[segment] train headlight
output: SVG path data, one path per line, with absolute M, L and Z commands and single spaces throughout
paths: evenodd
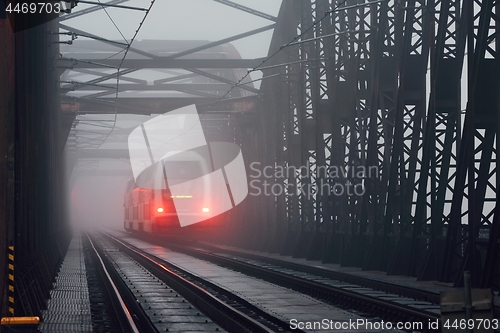
M 160 208 L 157 208 L 157 212 L 160 213 L 164 212 L 164 209 L 162 207 L 158 207 Z
M 203 209 L 202 207 L 202 212 L 207 213 L 210 211 L 209 208 L 205 207 Z

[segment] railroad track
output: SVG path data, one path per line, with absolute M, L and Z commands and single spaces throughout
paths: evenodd
M 109 269 L 102 257 L 102 253 L 100 253 L 88 235 L 83 235 L 84 250 L 87 252 L 86 259 L 90 261 L 87 270 L 87 281 L 89 288 L 89 292 L 93 322 L 93 328 L 95 332 L 112 332 L 135 333 L 146 332 L 151 328 L 141 324 L 137 324 L 131 313 L 139 312 L 136 304 L 131 303 L 127 304 L 122 296 L 124 295 L 122 286 L 115 283 L 116 279 L 116 272 Z M 113 311 L 110 311 L 108 305 L 112 305 Z
M 278 268 L 294 271 L 341 281 L 351 284 L 382 291 L 422 301 L 426 301 L 435 304 L 439 304 L 440 300 L 439 294 L 432 292 L 407 286 L 400 285 L 372 279 L 347 273 L 327 269 L 320 267 L 302 264 L 242 251 L 231 249 L 210 244 L 202 243 L 197 246 L 211 252 L 226 254 L 234 257 L 272 265 Z
M 439 306 L 434 303 L 436 296 L 417 289 L 398 286 L 341 273 L 334 272 L 320 268 L 297 264 L 266 257 L 197 244 L 182 244 L 157 239 L 155 244 L 228 268 L 306 294 L 335 306 L 352 309 L 377 316 L 385 320 L 396 322 L 423 322 L 426 326 L 429 321 L 435 321 L 440 319 L 440 313 Z
M 316 277 L 327 278 L 340 281 L 364 288 L 368 288 L 413 299 L 417 301 L 428 302 L 436 305 L 440 305 L 440 296 L 438 292 L 430 291 L 368 278 L 361 276 L 343 272 L 335 271 L 330 269 L 298 263 L 257 254 L 228 248 L 206 243 L 198 243 L 196 246 L 212 253 L 218 253 L 227 255 L 237 260 L 244 260 L 248 262 L 252 262 L 257 265 L 269 265 L 278 270 L 292 272 L 298 272 L 308 274 L 312 277 Z M 496 318 L 500 317 L 500 306 L 494 306 L 494 314 Z M 181 242 L 180 246 L 187 246 L 186 243 Z
M 109 235 L 100 235 L 92 237 L 91 241 L 109 274 L 123 300 L 124 306 L 128 309 L 135 324 L 140 327 L 139 332 L 158 332 L 194 329 L 205 331 L 256 332 L 283 332 L 290 331 L 290 324 L 264 311 L 257 307 L 217 286 L 194 275 L 181 268 Z

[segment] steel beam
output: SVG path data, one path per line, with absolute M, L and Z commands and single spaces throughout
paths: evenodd
M 203 45 L 179 52 L 167 57 L 168 58 L 177 58 L 195 53 L 214 47 L 237 40 L 245 38 L 263 32 L 273 29 L 275 27 L 275 23 L 270 25 L 259 28 L 223 39 L 214 42 L 210 42 Z
M 150 85 L 123 83 L 118 86 L 120 92 L 127 91 L 162 91 L 177 90 L 181 89 L 185 91 L 195 91 L 199 90 L 204 91 L 214 91 L 225 92 L 232 86 L 222 83 L 190 83 L 186 84 L 180 83 L 173 83 Z M 90 82 L 79 82 L 75 81 L 70 84 L 63 84 L 60 89 L 71 91 L 77 90 L 80 91 L 96 91 L 110 89 L 110 93 L 114 93 L 116 91 L 116 87 L 111 86 L 99 85 Z
M 277 18 L 273 16 L 256 10 L 228 0 L 212 0 L 217 2 L 237 9 L 269 20 L 273 21 L 277 21 Z
M 223 69 L 242 68 L 248 68 L 253 69 L 262 63 L 263 59 L 171 59 L 164 57 L 158 57 L 154 59 L 125 59 L 122 64 L 121 60 L 109 59 L 68 59 L 64 58 L 60 59 L 60 64 L 63 65 L 67 64 L 73 68 L 96 68 L 96 63 L 103 67 L 116 68 L 121 64 L 121 68 L 139 68 L 143 69 L 150 68 L 180 68 L 184 69 L 193 68 L 219 68 Z
M 13 144 L 14 138 L 14 124 L 13 120 L 14 108 L 14 73 L 15 60 L 14 37 L 7 19 L 0 19 L 0 45 L 4 52 L 4 58 L 5 64 L 0 69 L 0 154 L 6 158 L 0 159 L 0 228 L 1 232 L 0 241 L 0 265 L 1 269 L 0 276 L 0 295 L 7 295 L 7 254 L 8 246 L 13 244 L 14 236 L 13 228 L 14 222 L 14 216 L 13 212 L 14 204 L 14 148 Z M 7 297 L 3 296 L 0 300 L 0 315 L 3 317 L 8 315 L 8 310 Z
M 254 112 L 258 109 L 259 99 L 256 95 L 252 96 L 229 99 L 222 101 L 218 101 L 217 97 L 207 98 L 200 97 L 158 98 L 101 98 L 95 99 L 66 97 L 62 99 L 62 110 L 68 113 L 89 114 L 98 113 L 137 114 L 149 115 L 154 114 L 161 114 L 187 105 L 196 104 L 199 112 L 203 113 L 207 112 L 212 113 L 250 113 Z
M 422 279 L 439 279 L 444 260 L 443 256 L 445 239 L 444 234 L 450 221 L 449 215 L 453 188 L 451 186 L 456 179 L 457 150 L 460 139 L 460 81 L 464 54 L 466 31 L 463 26 L 459 1 L 444 0 L 436 4 L 436 8 L 441 8 L 435 15 L 438 23 L 438 27 L 432 47 L 430 82 L 431 86 L 428 111 L 424 134 L 422 165 L 416 210 L 412 236 L 412 245 L 410 257 L 410 274 L 415 275 Z
M 495 7 L 497 3 L 491 0 L 464 4 L 464 8 L 468 39 L 468 100 L 461 146 L 458 157 L 457 174 L 444 255 L 445 259 L 441 278 L 446 281 L 453 281 L 457 286 L 463 283 L 462 274 L 466 270 L 471 270 L 471 281 L 473 286 L 481 285 L 498 289 L 500 285 L 498 277 L 492 278 L 481 275 L 491 271 L 491 259 L 498 258 L 497 249 L 490 237 L 498 238 L 498 226 L 494 225 L 499 220 L 493 216 L 497 202 L 496 188 L 499 174 L 496 165 L 496 155 L 495 138 L 498 133 L 498 120 L 499 108 L 496 96 L 500 88 L 500 83 L 496 74 L 498 66 L 497 49 L 490 46 L 490 42 L 497 34 Z M 488 266 L 483 265 L 485 256 L 489 259 Z
M 422 132 L 422 122 L 425 118 L 426 78 L 429 42 L 427 38 L 429 26 L 429 13 L 425 11 L 423 1 L 409 1 L 406 8 L 396 7 L 399 12 L 399 20 L 406 18 L 404 22 L 399 21 L 403 28 L 403 33 L 399 38 L 399 49 L 401 53 L 399 60 L 399 84 L 395 101 L 393 150 L 389 170 L 389 180 L 387 192 L 387 213 L 384 219 L 383 231 L 384 236 L 379 246 L 385 246 L 382 256 L 392 254 L 387 262 L 383 263 L 382 269 L 387 270 L 390 266 L 390 272 L 394 273 L 399 270 L 405 271 L 405 258 L 408 253 L 408 237 L 411 232 L 416 198 L 416 183 L 418 179 L 417 175 L 420 171 L 420 162 L 418 155 L 421 148 Z

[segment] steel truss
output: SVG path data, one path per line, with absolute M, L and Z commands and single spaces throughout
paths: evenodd
M 258 130 L 265 145 L 258 153 L 259 162 L 276 168 L 307 167 L 307 176 L 294 172 L 285 176 L 275 175 L 270 181 L 286 189 L 281 196 L 258 196 L 260 229 L 269 250 L 314 259 L 417 277 L 423 280 L 438 280 L 460 284 L 463 270 L 471 270 L 473 285 L 500 289 L 500 263 L 498 244 L 500 232 L 496 191 L 500 180 L 496 166 L 499 80 L 497 54 L 499 18 L 496 13 L 499 1 L 421 0 L 394 1 L 328 0 L 292 0 L 283 2 L 278 18 L 270 51 L 269 69 L 265 70 L 261 93 L 264 105 Z M 467 107 L 464 113 L 462 105 L 465 84 L 461 78 L 464 65 L 467 72 Z M 329 175 L 318 173 L 322 168 L 352 170 Z M 346 186 L 364 188 L 363 195 L 347 194 Z M 305 192 L 296 191 L 298 187 L 312 188 Z
M 275 17 L 229 1 L 213 1 L 214 6 L 220 6 L 217 2 L 266 19 L 270 22 L 258 28 L 237 34 L 215 41 L 178 41 L 152 40 L 136 41 L 129 46 L 130 40 L 113 40 L 73 27 L 72 19 L 102 11 L 104 6 L 119 6 L 126 12 L 134 8 L 125 5 L 137 3 L 129 0 L 111 0 L 95 6 L 75 6 L 70 13 L 61 16 L 59 21 L 61 53 L 54 63 L 61 73 L 60 89 L 62 113 L 66 126 L 65 134 L 69 137 L 67 146 L 71 152 L 78 150 L 81 156 L 102 158 L 102 152 L 98 149 L 114 130 L 118 114 L 140 114 L 144 115 L 159 114 L 191 104 L 197 104 L 200 113 L 221 113 L 225 118 L 229 112 L 240 113 L 257 110 L 259 90 L 255 88 L 249 77 L 240 81 L 247 72 L 260 64 L 263 59 L 241 59 L 240 53 L 229 43 L 273 29 L 275 25 Z M 128 157 L 126 152 L 109 152 L 109 158 Z

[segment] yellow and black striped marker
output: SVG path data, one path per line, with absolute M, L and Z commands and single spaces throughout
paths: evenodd
M 14 316 L 14 308 L 15 304 L 14 291 L 14 276 L 15 278 L 14 271 L 14 246 L 9 246 L 8 249 L 8 311 L 11 316 Z

